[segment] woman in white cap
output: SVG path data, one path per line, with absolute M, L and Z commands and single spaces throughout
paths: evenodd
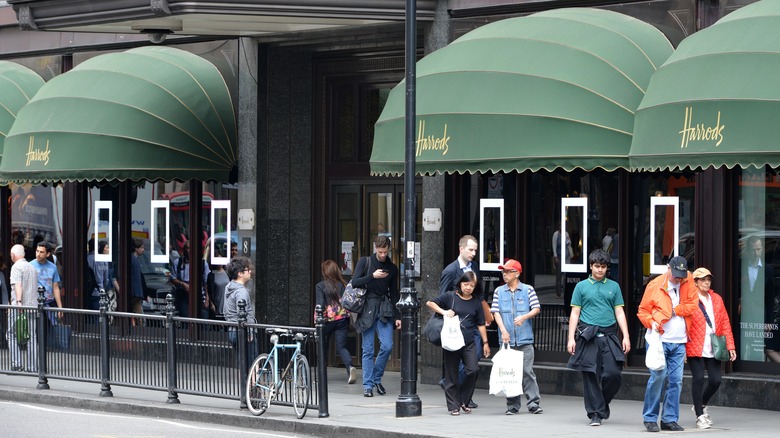
M 711 427 L 712 422 L 706 405 L 715 393 L 721 382 L 721 361 L 714 356 L 714 350 L 710 335 L 725 336 L 729 359 L 733 362 L 736 358 L 735 344 L 728 315 L 720 295 L 713 293 L 710 289 L 713 276 L 708 269 L 701 267 L 694 271 L 692 276 L 698 293 L 700 312 L 695 312 L 690 316 L 685 318 L 688 340 L 686 347 L 687 360 L 692 374 L 692 394 L 693 404 L 692 409 L 697 417 L 696 426 L 700 429 L 707 429 Z M 708 378 L 706 389 L 704 385 L 704 373 L 706 367 Z

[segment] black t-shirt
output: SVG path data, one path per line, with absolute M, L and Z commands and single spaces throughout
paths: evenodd
M 448 292 L 431 300 L 444 310 L 453 310 L 459 318 L 461 322 L 461 330 L 464 335 L 464 340 L 466 344 L 470 344 L 474 342 L 474 330 L 480 325 L 485 325 L 484 314 L 482 307 L 481 300 L 473 296 L 468 300 L 464 300 L 454 292 Z

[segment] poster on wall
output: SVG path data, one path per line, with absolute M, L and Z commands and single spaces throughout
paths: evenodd
M 354 242 L 341 242 L 341 250 L 340 263 L 342 275 L 352 275 L 353 271 L 353 262 L 352 257 L 354 245 Z

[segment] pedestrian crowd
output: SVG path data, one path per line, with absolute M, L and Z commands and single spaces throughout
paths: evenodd
M 647 432 L 680 431 L 680 400 L 684 362 L 688 363 L 692 376 L 693 412 L 697 429 L 707 429 L 713 425 L 707 406 L 721 383 L 721 361 L 736 361 L 735 344 L 728 315 L 720 295 L 711 290 L 713 274 L 703 266 L 690 272 L 685 258 L 677 256 L 670 259 L 666 271 L 647 284 L 637 315 L 640 322 L 651 333 L 658 335 L 663 366 L 651 370 L 646 387 L 642 417 Z M 480 272 L 475 258 L 479 241 L 468 234 L 459 240 L 459 257 L 442 270 L 438 296 L 426 302 L 426 307 L 443 318 L 457 318 L 463 339 L 459 349 L 442 348 L 442 386 L 448 413 L 453 416 L 470 413 L 479 406 L 473 399 L 480 357 L 490 357 L 486 325 L 495 320 L 502 348 L 521 352 L 517 360 L 522 362 L 521 394 L 507 394 L 505 415 L 517 415 L 524 407 L 531 414 L 542 414 L 541 397 L 534 369 L 533 319 L 543 311 L 533 285 L 521 283 L 522 265 L 518 260 L 508 259 L 498 266 L 504 282 L 493 291 L 490 305 L 480 287 Z M 612 232 L 602 248 L 592 251 L 587 258 L 591 275 L 577 283 L 572 295 L 566 349 L 571 354 L 567 367 L 581 373 L 585 413 L 590 426 L 599 426 L 610 417 L 610 404 L 620 389 L 624 364 L 631 347 L 622 291 L 608 271 L 617 267 L 612 247 L 618 235 Z M 351 283 L 346 283 L 336 262 L 329 260 L 322 264 L 323 281 L 316 286 L 317 303 L 325 310 L 326 339 L 335 334 L 337 351 L 347 369 L 347 383 L 354 383 L 358 378 L 345 342 L 350 321 L 362 336 L 363 396 L 385 395 L 382 378 L 392 347 L 392 330 L 401 328 L 397 309 L 387 310 L 382 303 L 398 301 L 397 268 L 389 258 L 390 239 L 381 235 L 374 243 L 375 253 L 358 261 Z M 365 303 L 360 312 L 351 315 L 339 305 L 346 286 L 366 288 Z M 375 357 L 375 334 L 379 341 L 379 349 Z

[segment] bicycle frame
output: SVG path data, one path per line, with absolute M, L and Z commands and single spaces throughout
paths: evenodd
M 285 344 L 275 343 L 274 346 L 269 353 L 266 363 L 273 361 L 274 379 L 275 388 L 272 392 L 272 399 L 275 399 L 278 393 L 278 390 L 284 382 L 285 378 L 289 372 L 291 367 L 293 368 L 293 373 L 292 377 L 294 382 L 297 376 L 297 368 L 293 366 L 297 361 L 298 356 L 301 354 L 301 342 L 297 340 L 295 344 Z M 279 352 L 285 350 L 294 350 L 292 355 L 284 370 L 280 374 L 279 367 Z

